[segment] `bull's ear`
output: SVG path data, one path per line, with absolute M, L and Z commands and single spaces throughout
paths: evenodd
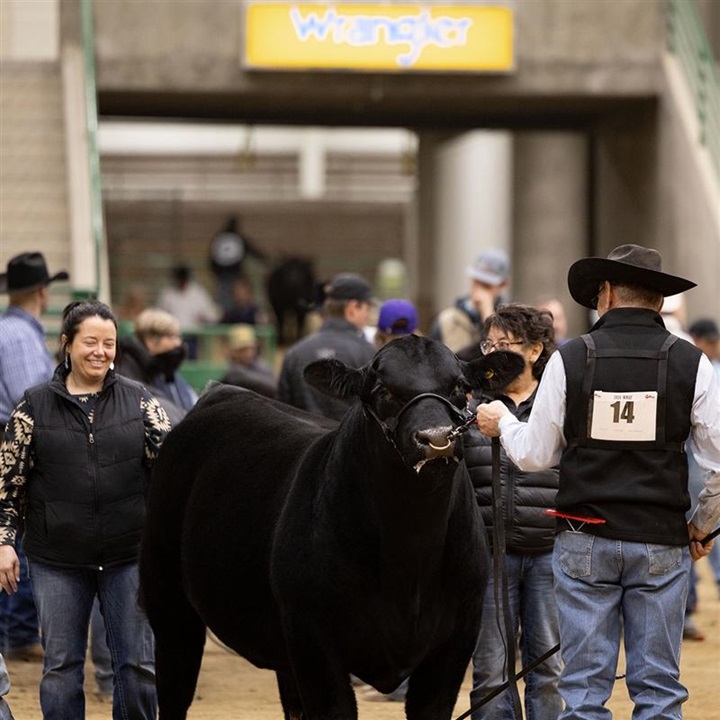
M 305 367 L 303 374 L 305 380 L 312 386 L 325 394 L 342 399 L 350 399 L 359 395 L 363 384 L 363 376 L 361 371 L 347 366 L 337 359 L 323 359 L 311 363 Z
M 460 361 L 465 376 L 473 389 L 493 390 L 505 387 L 508 383 L 521 374 L 525 366 L 525 360 L 523 356 L 517 353 L 509 351 L 497 351 L 477 358 L 469 362 Z

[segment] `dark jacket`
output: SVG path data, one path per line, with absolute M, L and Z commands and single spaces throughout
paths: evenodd
M 194 406 L 197 396 L 194 390 L 180 374 L 175 373 L 171 380 L 167 379 L 154 362 L 154 356 L 150 354 L 143 342 L 135 336 L 120 338 L 119 346 L 120 350 L 117 362 L 117 373 L 137 381 L 146 386 L 161 403 L 169 416 L 173 426 L 179 423 L 190 408 Z
M 28 558 L 51 565 L 94 568 L 123 564 L 136 561 L 145 515 L 145 493 L 151 461 L 170 428 L 167 417 L 154 398 L 139 384 L 109 372 L 102 390 L 97 396 L 92 418 L 78 399 L 68 394 L 64 381 L 65 370 L 60 366 L 50 382 L 26 391 L 24 409 L 31 432 L 31 468 L 25 477 L 26 505 L 23 547 Z
M 289 348 L 283 361 L 279 380 L 278 399 L 295 407 L 338 420 L 342 418 L 349 406 L 349 402 L 325 395 L 313 388 L 305 382 L 303 375 L 304 368 L 313 361 L 321 359 L 336 358 L 352 368 L 360 368 L 372 359 L 376 349 L 366 340 L 362 331 L 343 318 L 327 318 L 318 331 L 302 339 Z
M 561 458 L 561 483 L 557 498 L 558 509 L 566 513 L 603 519 L 606 523 L 584 526 L 583 531 L 614 539 L 670 545 L 686 545 L 688 540 L 685 513 L 689 508 L 687 457 L 683 447 L 691 429 L 691 416 L 698 365 L 702 354 L 695 346 L 668 333 L 659 314 L 651 310 L 636 308 L 616 308 L 605 313 L 589 332 L 590 341 L 595 347 L 593 359 L 582 337 L 573 339 L 560 349 L 567 380 L 567 407 L 564 434 L 568 444 Z M 595 394 L 599 391 L 616 395 L 658 392 L 652 427 L 655 440 L 599 439 L 588 436 L 594 419 Z M 618 420 L 612 424 L 625 429 L 625 437 L 632 428 L 630 414 L 626 415 L 618 402 Z M 623 401 L 623 407 L 634 408 Z
M 231 364 L 225 374 L 220 381 L 220 383 L 233 385 L 251 390 L 261 395 L 272 398 L 277 398 L 277 393 L 278 381 L 274 374 L 270 369 L 260 362 L 257 361 L 250 365 Z
M 554 507 L 558 483 L 559 472 L 557 467 L 538 472 L 524 472 L 514 465 L 501 447 L 500 474 L 502 493 L 503 516 L 505 520 L 506 551 L 518 554 L 535 555 L 552 551 L 556 524 L 554 518 L 544 513 L 545 509 Z M 481 434 L 474 426 L 465 436 L 464 443 L 465 460 L 484 522 L 487 529 L 491 546 L 493 541 L 492 454 L 491 439 Z M 535 397 L 535 392 L 518 406 L 503 394 L 496 397 L 483 397 L 479 402 L 488 402 L 494 399 L 500 399 L 519 420 L 526 422 L 530 415 Z

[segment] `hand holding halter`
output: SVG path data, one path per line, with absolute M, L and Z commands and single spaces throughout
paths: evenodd
M 720 534 L 720 527 L 719 527 L 713 531 L 700 540 L 700 544 L 705 547 L 709 543 Z
M 709 554 L 713 545 L 713 539 L 720 534 L 720 527 L 705 536 L 701 537 L 697 528 L 692 523 L 688 523 L 688 528 L 690 539 L 689 548 L 693 560 L 697 560 Z

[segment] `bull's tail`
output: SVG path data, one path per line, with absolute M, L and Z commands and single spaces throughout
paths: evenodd
M 175 434 L 182 434 L 182 427 L 178 427 L 168 437 L 155 467 L 148 497 L 147 517 L 140 558 L 140 601 L 146 613 L 155 636 L 156 679 L 160 720 L 184 720 L 193 699 L 201 664 L 206 634 L 205 625 L 190 603 L 183 586 L 181 564 L 181 545 L 182 519 L 195 474 L 189 466 L 190 462 L 183 452 L 183 440 Z

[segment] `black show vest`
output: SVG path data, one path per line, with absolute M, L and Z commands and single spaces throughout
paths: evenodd
M 560 348 L 567 379 L 567 400 L 564 432 L 567 444 L 560 463 L 560 485 L 556 501 L 558 510 L 562 513 L 606 520 L 604 524 L 584 524 L 582 531 L 613 539 L 683 546 L 688 540 L 685 513 L 690 505 L 687 484 L 687 460 L 683 447 L 690 431 L 691 412 L 700 352 L 695 346 L 668 333 L 656 312 L 637 308 L 618 308 L 609 311 L 594 325 L 588 336 L 576 338 Z M 601 418 L 600 403 L 596 390 L 620 396 L 631 393 L 656 394 L 656 410 L 647 426 L 654 429 L 653 440 L 593 439 L 593 414 Z M 619 427 L 630 427 L 633 421 L 632 404 L 616 403 L 609 412 Z M 568 524 L 560 521 L 557 529 L 568 529 Z

